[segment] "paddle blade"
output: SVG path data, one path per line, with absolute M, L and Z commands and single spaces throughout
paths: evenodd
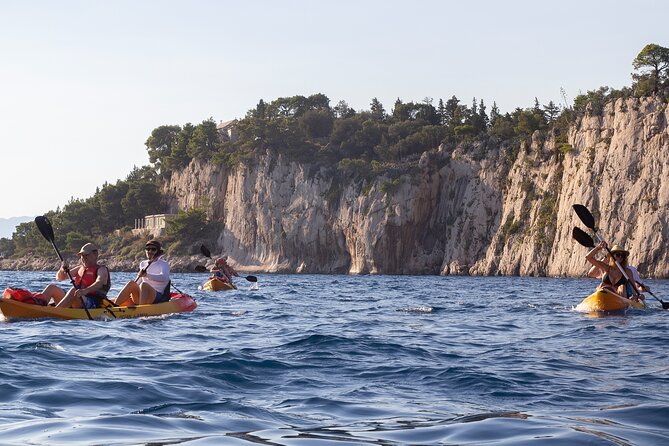
M 573 204 L 573 208 L 580 220 L 589 228 L 596 232 L 597 232 L 594 218 L 590 211 L 585 206 L 578 204 Z
M 211 253 L 209 249 L 204 245 L 201 245 L 200 250 L 202 254 L 206 257 L 211 258 Z
M 591 236 L 584 231 L 577 227 L 574 227 L 572 231 L 572 237 L 580 244 L 586 247 L 593 248 L 595 245 L 594 241 Z
M 201 273 L 207 272 L 209 271 L 205 266 L 201 265 L 196 265 L 194 269 L 195 269 L 196 272 Z
M 248 281 L 253 282 L 257 282 L 258 280 L 256 276 L 248 275 L 250 276 L 245 276 L 245 279 Z
M 43 237 L 48 241 L 53 243 L 54 239 L 54 233 L 52 225 L 48 218 L 44 216 L 37 216 L 34 221 Z

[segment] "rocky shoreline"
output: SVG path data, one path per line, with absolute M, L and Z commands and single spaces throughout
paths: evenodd
M 56 271 L 60 266 L 60 261 L 56 258 L 40 258 L 0 259 L 0 270 L 9 271 Z M 202 256 L 172 256 L 164 258 L 170 265 L 171 271 L 184 273 L 191 272 L 195 272 L 196 266 L 204 266 L 209 267 L 213 262 L 208 259 L 203 259 Z M 133 259 L 112 257 L 110 258 L 100 257 L 100 263 L 108 266 L 111 271 L 122 272 L 132 272 L 137 271 L 139 261 Z M 72 265 L 76 265 L 79 259 L 75 258 L 68 258 L 68 262 Z

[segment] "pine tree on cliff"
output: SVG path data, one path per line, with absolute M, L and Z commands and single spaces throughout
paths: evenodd
M 649 71 L 633 74 L 633 78 L 638 82 L 638 86 L 644 93 L 648 93 L 648 88 L 650 85 L 653 95 L 657 93 L 660 86 L 664 84 L 669 78 L 669 49 L 655 44 L 647 44 L 641 51 L 633 61 L 634 70 L 649 69 Z

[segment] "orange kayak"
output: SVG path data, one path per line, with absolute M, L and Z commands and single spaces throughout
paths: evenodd
M 0 298 L 0 311 L 7 319 L 37 319 L 46 318 L 69 319 L 98 319 L 102 318 L 109 319 L 120 319 L 144 317 L 193 311 L 197 305 L 193 298 L 186 294 L 171 293 L 171 300 L 162 303 L 145 305 L 97 308 L 87 310 L 79 308 L 59 308 L 52 306 L 44 306 L 26 303 L 4 297 Z
M 235 285 L 229 282 L 225 282 L 215 278 L 212 278 L 203 284 L 202 289 L 208 291 L 223 291 L 237 289 Z
M 645 303 L 635 301 L 619 295 L 609 290 L 598 289 L 575 307 L 576 311 L 585 312 L 609 312 L 624 311 L 630 309 L 645 309 L 646 307 Z

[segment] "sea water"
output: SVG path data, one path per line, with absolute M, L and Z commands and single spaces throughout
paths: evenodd
M 520 445 L 525 444 L 654 445 L 669 444 L 669 312 L 648 296 L 649 309 L 595 319 L 572 309 L 597 283 L 588 279 L 490 277 L 281 275 L 258 274 L 257 290 L 244 280 L 238 280 L 239 290 L 214 293 L 197 290 L 207 276 L 195 274 L 173 274 L 173 285 L 196 298 L 199 307 L 191 313 L 127 320 L 61 320 L 0 321 L 0 444 L 303 445 Z M 0 272 L 0 285 L 40 290 L 52 280 L 53 272 Z M 657 296 L 669 301 L 669 281 L 648 281 Z M 115 273 L 112 295 L 135 274 Z

